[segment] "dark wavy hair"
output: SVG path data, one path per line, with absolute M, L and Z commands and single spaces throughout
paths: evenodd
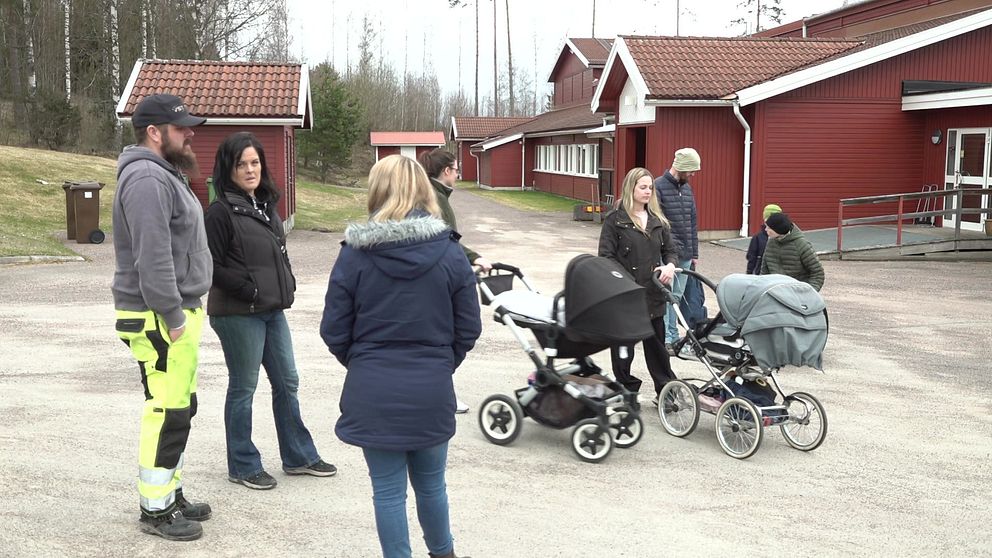
M 437 179 L 441 175 L 445 168 L 452 166 L 456 161 L 456 157 L 452 152 L 438 148 L 428 152 L 424 152 L 418 157 L 418 161 L 424 169 L 429 177 Z
M 242 192 L 241 188 L 233 182 L 231 177 L 237 166 L 245 149 L 252 146 L 257 152 L 262 167 L 259 187 L 268 197 L 257 196 L 270 202 L 278 201 L 279 193 L 269 173 L 264 150 L 261 143 L 255 135 L 249 132 L 237 132 L 228 136 L 219 146 L 216 154 L 213 175 L 213 181 L 215 192 Z

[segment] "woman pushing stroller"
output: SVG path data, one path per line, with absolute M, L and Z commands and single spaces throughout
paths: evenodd
M 653 190 L 653 176 L 645 168 L 633 168 L 625 175 L 620 206 L 605 218 L 599 242 L 599 256 L 610 258 L 624 267 L 633 277 L 636 283 L 647 288 L 646 301 L 654 335 L 642 340 L 646 365 L 654 383 L 656 398 L 666 382 L 675 379 L 665 345 L 665 318 L 667 297 L 652 281 L 652 275 L 660 270 L 660 280 L 670 286 L 675 276 L 678 251 L 671 234 L 671 226 L 662 211 Z M 612 366 L 617 381 L 631 391 L 638 392 L 642 381 L 630 374 L 634 346 L 620 346 L 611 347 Z

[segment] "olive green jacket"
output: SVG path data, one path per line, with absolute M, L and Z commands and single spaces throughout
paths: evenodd
M 769 239 L 763 256 L 761 270 L 761 274 L 780 274 L 789 276 L 809 284 L 818 291 L 822 288 L 825 278 L 823 267 L 819 261 L 811 244 L 797 225 L 793 225 L 792 229 L 788 234 Z
M 431 177 L 430 181 L 436 192 L 436 197 L 442 213 L 442 219 L 453 231 L 458 232 L 455 214 L 448 198 L 451 194 L 453 189 Z M 481 255 L 468 247 L 463 243 L 459 243 L 471 265 Z

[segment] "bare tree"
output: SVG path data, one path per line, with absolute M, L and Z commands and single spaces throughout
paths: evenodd
M 781 24 L 784 11 L 780 4 L 782 0 L 743 0 L 738 3 L 737 7 L 746 9 L 746 13 L 754 19 L 755 24 L 752 32 L 755 33 L 762 30 L 761 22 L 764 15 L 768 20 L 777 24 Z M 744 34 L 749 34 L 748 26 L 748 19 L 743 16 L 731 21 L 732 24 L 744 24 Z
M 496 0 L 493 0 L 493 81 L 493 93 L 494 105 L 493 116 L 500 116 L 499 105 L 498 67 L 497 58 L 497 11 L 497 4 Z
M 515 100 L 513 83 L 514 77 L 514 72 L 512 60 L 511 39 L 511 30 L 509 8 L 509 0 L 505 0 L 507 44 L 508 80 L 509 78 L 509 113 L 512 117 L 516 115 Z
M 65 97 L 67 100 L 71 99 L 72 88 L 71 87 L 71 55 L 70 32 L 70 0 L 62 0 L 64 15 L 64 46 L 65 68 Z

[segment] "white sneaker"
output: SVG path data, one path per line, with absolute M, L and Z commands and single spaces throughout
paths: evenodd
M 456 398 L 456 409 L 455 414 L 463 414 L 468 412 L 470 407 L 460 399 Z

